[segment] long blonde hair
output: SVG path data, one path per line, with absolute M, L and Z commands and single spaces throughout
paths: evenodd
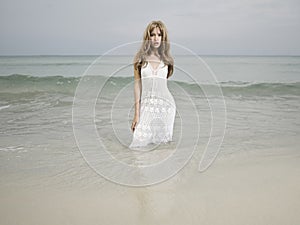
M 166 27 L 163 22 L 159 21 L 153 21 L 148 24 L 148 25 L 145 31 L 144 32 L 143 38 L 143 42 L 141 47 L 135 56 L 134 61 L 134 69 L 139 71 L 139 75 L 141 76 L 141 67 L 145 65 L 147 62 L 145 58 L 151 54 L 151 49 L 150 36 L 152 31 L 156 28 L 160 30 L 162 36 L 161 43 L 160 47 L 158 49 L 159 57 L 160 55 L 162 61 L 168 66 L 168 71 L 167 78 L 168 78 L 173 74 L 174 62 L 174 61 L 170 53 L 170 44 Z

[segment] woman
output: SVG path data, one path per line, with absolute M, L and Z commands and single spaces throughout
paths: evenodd
M 144 33 L 143 39 L 143 43 L 140 49 L 137 53 L 134 60 L 134 77 L 135 81 L 134 86 L 135 112 L 131 127 L 133 134 L 133 140 L 129 147 L 132 148 L 137 148 L 145 146 L 152 143 L 154 144 L 165 143 L 172 141 L 174 120 L 176 112 L 176 107 L 174 99 L 167 87 L 167 79 L 172 75 L 173 71 L 174 60 L 170 54 L 170 45 L 166 28 L 164 24 L 160 21 L 152 21 L 147 27 Z

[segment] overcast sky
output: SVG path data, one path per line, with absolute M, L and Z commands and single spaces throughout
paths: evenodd
M 192 1 L 186 0 L 168 0 L 156 1 L 128 0 L 120 1 L 112 0 L 106 1 L 96 0 L 0 0 L 0 55 L 42 55 L 53 54 L 57 55 L 102 54 L 112 48 L 124 43 L 141 40 L 146 25 L 153 20 L 162 20 L 167 26 L 171 42 L 183 45 L 199 54 L 236 55 L 300 55 L 300 0 L 196 0 Z

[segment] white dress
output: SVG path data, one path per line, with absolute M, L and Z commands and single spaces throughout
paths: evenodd
M 155 144 L 164 143 L 172 141 L 174 120 L 175 119 L 176 109 L 175 101 L 168 88 L 167 83 L 168 66 L 161 61 L 159 65 L 155 70 L 148 61 L 145 66 L 141 68 L 141 78 L 142 90 L 140 106 L 140 117 L 135 129 L 133 133 L 133 138 L 131 143 L 129 147 L 133 149 L 142 147 L 147 145 L 151 143 Z

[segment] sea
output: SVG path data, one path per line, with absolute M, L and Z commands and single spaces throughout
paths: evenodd
M 173 176 L 188 164 L 194 154 L 198 156 L 196 164 L 198 169 L 205 171 L 218 159 L 231 157 L 242 152 L 267 152 L 272 155 L 280 154 L 299 151 L 300 141 L 300 56 L 208 56 L 182 55 L 174 56 L 175 64 L 173 75 L 168 79 L 168 87 L 176 102 L 177 111 L 175 120 L 173 141 L 167 145 L 155 146 L 147 153 L 132 152 L 128 147 L 132 138 L 130 127 L 134 110 L 134 80 L 132 68 L 132 56 L 125 55 L 87 56 L 64 56 L 45 55 L 41 56 L 0 56 L 0 187 L 8 187 L 14 185 L 31 188 L 42 188 L 51 184 L 66 188 L 76 185 L 84 188 L 90 185 L 102 185 L 106 182 L 136 186 L 155 184 Z M 163 173 L 159 175 L 152 171 L 144 171 L 146 175 L 143 179 L 139 179 L 135 171 L 127 171 L 125 164 L 135 168 L 156 168 Z M 164 162 L 169 166 L 163 167 Z

